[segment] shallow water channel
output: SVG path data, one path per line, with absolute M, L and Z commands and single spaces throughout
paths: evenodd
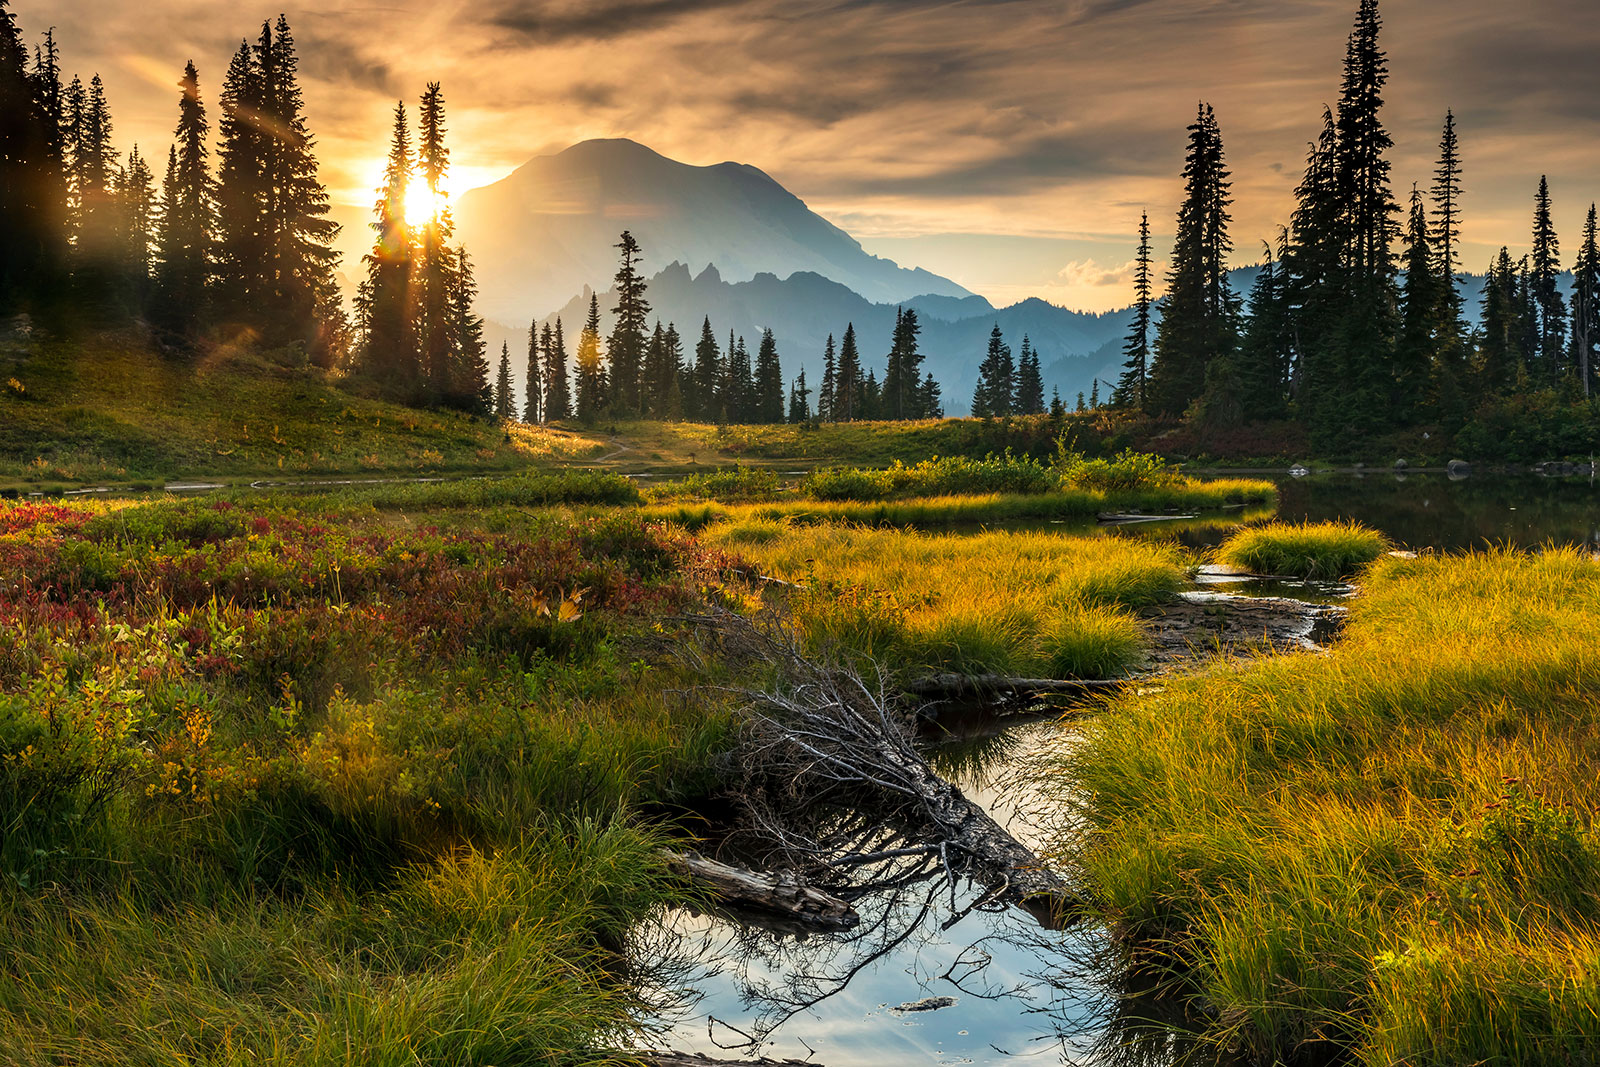
M 829 1067 L 886 1067 L 897 1064 L 1127 1063 L 1116 1024 L 1116 1000 L 1103 931 L 1089 928 L 1049 931 L 1023 910 L 982 906 L 983 886 L 949 880 L 937 869 L 921 878 L 855 900 L 864 922 L 849 933 L 796 935 L 687 912 L 672 912 L 660 926 L 639 932 L 638 953 L 661 977 L 662 1029 L 648 1044 L 731 1060 L 755 1055 L 811 1061 Z M 1372 474 L 1282 478 L 1276 517 L 1294 522 L 1352 518 L 1382 530 L 1398 545 L 1419 550 L 1460 551 L 1498 545 L 1533 547 L 1549 543 L 1600 547 L 1600 489 L 1589 479 Z M 1071 741 L 1073 729 L 1054 714 L 1001 718 L 980 713 L 950 718 L 929 732 L 929 754 L 934 766 L 1026 844 L 1038 848 L 1060 833 L 1063 807 L 1047 800 L 1049 755 Z M 1320 605 L 1338 604 L 1352 591 L 1338 584 L 1250 580 L 1203 568 L 1187 597 L 1273 597 Z M 1217 544 L 1240 523 L 1272 515 L 1260 509 L 1097 529 L 1101 534 L 1170 540 L 1199 548 Z M 1315 646 L 1336 638 L 1337 622 L 1310 617 L 1296 639 Z M 1056 523 L 1063 535 L 1088 533 L 1095 527 Z

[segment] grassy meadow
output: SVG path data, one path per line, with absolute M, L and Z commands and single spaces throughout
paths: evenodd
M 1319 1062 L 1341 1053 L 1377 1065 L 1585 1063 L 1600 1039 L 1600 838 L 1595 829 L 1600 722 L 1592 692 L 1600 670 L 1600 564 L 1574 549 L 1380 561 L 1366 572 L 1343 639 L 1325 657 L 1279 656 L 1170 681 L 1161 691 L 1123 698 L 1086 726 L 1062 768 L 1065 802 L 1078 809 L 1085 829 L 1065 846 L 1107 918 L 1139 960 L 1164 959 L 1171 988 L 1189 998 L 1216 1050 L 1244 1054 L 1253 1062 Z

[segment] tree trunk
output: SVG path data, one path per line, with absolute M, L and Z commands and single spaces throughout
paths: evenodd
M 665 852 L 668 868 L 681 878 L 707 891 L 718 901 L 731 907 L 765 912 L 812 927 L 834 930 L 850 929 L 859 923 L 859 915 L 847 902 L 801 882 L 796 876 L 788 873 L 773 874 L 748 870 L 689 853 Z

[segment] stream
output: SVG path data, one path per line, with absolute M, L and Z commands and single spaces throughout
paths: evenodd
M 746 925 L 725 918 L 675 911 L 636 935 L 635 956 L 658 979 L 653 998 L 663 1006 L 648 1044 L 729 1060 L 757 1056 L 808 1061 L 829 1067 L 886 1067 L 899 1064 L 1110 1064 L 1129 1060 L 1103 931 L 1091 927 L 1045 930 L 1025 910 L 984 905 L 982 885 L 950 881 L 937 865 L 929 872 L 854 900 L 863 924 L 846 934 L 798 934 Z M 1375 472 L 1281 479 L 1277 518 L 1292 521 L 1353 519 L 1378 528 L 1405 549 L 1446 551 L 1559 544 L 1600 548 L 1600 490 L 1589 478 L 1483 477 Z M 944 717 L 926 737 L 929 762 L 1024 843 L 1038 850 L 1060 832 L 1061 804 L 1048 798 L 1048 755 L 1072 743 L 1072 726 L 1055 713 L 1003 717 L 980 710 Z M 1205 566 L 1175 605 L 1151 617 L 1158 664 L 1189 656 L 1186 642 L 1228 640 L 1224 621 L 1215 633 L 1195 633 L 1209 621 L 1237 614 L 1244 630 L 1258 625 L 1250 604 L 1291 606 L 1271 644 L 1314 649 L 1336 638 L 1349 585 L 1243 577 Z M 1267 518 L 1273 512 L 1256 509 L 1116 527 L 1051 524 L 1060 533 L 1151 538 L 1203 549 L 1221 542 L 1239 523 Z M 1140 1062 L 1170 1060 L 1161 1037 L 1141 1045 Z

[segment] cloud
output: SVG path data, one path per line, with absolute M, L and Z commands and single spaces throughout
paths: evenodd
M 1113 286 L 1123 287 L 1132 284 L 1136 265 L 1133 260 L 1113 266 L 1102 267 L 1093 259 L 1070 262 L 1057 272 L 1056 280 L 1065 287 L 1073 289 Z

